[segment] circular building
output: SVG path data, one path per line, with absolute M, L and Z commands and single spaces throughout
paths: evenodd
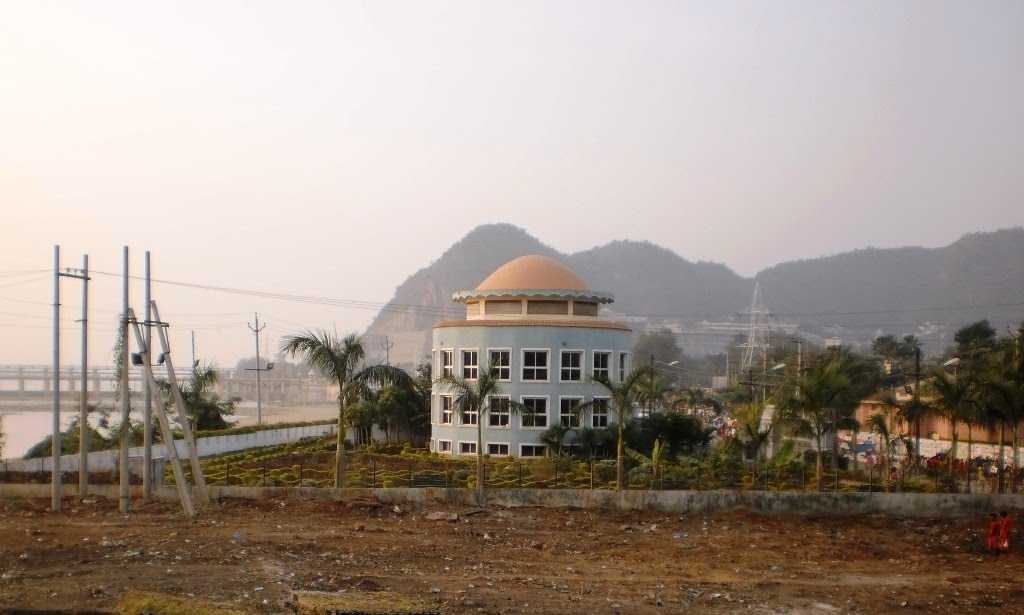
M 532 255 L 513 259 L 496 270 L 474 289 L 454 293 L 453 300 L 466 306 L 465 319 L 441 321 L 433 329 L 432 355 L 434 374 L 438 377 L 450 374 L 474 381 L 482 371 L 493 369 L 501 383 L 502 394 L 489 400 L 482 428 L 484 453 L 497 456 L 513 455 L 525 457 L 544 456 L 547 452 L 540 438 L 546 429 L 558 422 L 567 427 L 607 427 L 612 421 L 604 387 L 591 381 L 591 376 L 602 375 L 613 381 L 621 381 L 629 370 L 631 331 L 625 324 L 601 318 L 601 305 L 613 302 L 611 294 L 590 289 L 587 283 L 559 261 L 544 256 Z M 478 415 L 456 412 L 450 392 L 444 384 L 435 384 L 432 393 L 432 451 L 450 454 L 476 454 Z M 572 406 L 595 399 L 593 409 L 585 413 L 575 413 Z M 520 402 L 526 408 L 517 414 L 509 412 L 508 399 Z

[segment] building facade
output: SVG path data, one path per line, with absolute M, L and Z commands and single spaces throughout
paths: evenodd
M 543 456 L 547 453 L 540 437 L 551 426 L 559 423 L 567 427 L 605 427 L 614 422 L 604 388 L 590 380 L 595 375 L 603 375 L 614 381 L 621 381 L 630 369 L 631 329 L 624 324 L 601 318 L 600 307 L 614 301 L 610 294 L 593 290 L 572 271 L 554 259 L 542 256 L 525 256 L 506 263 L 485 279 L 476 289 L 457 292 L 452 299 L 467 306 L 465 319 L 442 321 L 433 328 L 432 357 L 435 377 L 451 374 L 473 381 L 482 373 L 493 368 L 501 385 L 501 394 L 488 400 L 482 427 L 484 453 L 496 456 Z M 476 454 L 478 415 L 458 413 L 449 387 L 437 382 L 432 389 L 432 450 L 442 454 Z M 597 402 L 589 412 L 575 412 L 573 406 L 592 399 Z M 509 399 L 521 403 L 524 408 L 518 413 L 509 412 Z

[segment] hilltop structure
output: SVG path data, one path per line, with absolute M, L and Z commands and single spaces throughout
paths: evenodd
M 435 375 L 455 375 L 473 381 L 485 370 L 493 369 L 502 385 L 502 395 L 489 398 L 483 433 L 484 452 L 491 455 L 543 456 L 547 452 L 540 438 L 545 430 L 557 422 L 567 427 L 606 427 L 613 421 L 603 387 L 590 381 L 593 375 L 603 375 L 614 381 L 623 379 L 630 368 L 631 330 L 627 325 L 600 317 L 601 306 L 614 302 L 611 294 L 594 290 L 568 267 L 548 256 L 528 255 L 506 262 L 472 290 L 457 291 L 451 299 L 465 305 L 465 319 L 440 321 L 433 329 L 432 358 Z M 432 392 L 432 451 L 451 454 L 476 454 L 478 415 L 457 413 L 449 387 L 436 383 Z M 574 405 L 590 399 L 598 401 L 589 413 L 575 414 Z M 526 407 L 516 416 L 508 410 L 512 398 Z

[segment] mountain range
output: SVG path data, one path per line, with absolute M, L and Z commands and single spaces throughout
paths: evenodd
M 880 333 L 915 334 L 923 339 L 927 349 L 939 350 L 961 324 L 986 317 L 999 327 L 1024 320 L 1024 228 L 969 234 L 944 247 L 867 248 L 824 257 L 787 262 L 762 270 L 750 279 L 739 275 L 723 264 L 688 261 L 669 249 L 644 241 L 619 240 L 580 252 L 565 255 L 511 224 L 489 224 L 478 227 L 444 252 L 440 258 L 408 277 L 365 332 L 370 339 L 389 338 L 393 361 L 403 364 L 417 363 L 429 354 L 431 326 L 443 318 L 457 316 L 461 310 L 449 300 L 454 291 L 473 288 L 502 263 L 525 254 L 541 254 L 560 259 L 597 289 L 615 293 L 613 309 L 640 324 L 676 323 L 686 328 L 710 321 L 743 322 L 751 305 L 755 281 L 760 285 L 761 304 L 771 312 L 770 322 L 795 327 L 811 336 L 838 337 L 853 345 L 864 344 Z

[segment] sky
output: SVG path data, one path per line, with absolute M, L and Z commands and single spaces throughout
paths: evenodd
M 141 273 L 143 250 L 152 251 L 154 278 L 383 304 L 402 281 L 482 222 L 515 223 L 559 250 L 571 252 L 619 239 L 651 240 L 693 260 L 721 261 L 745 276 L 776 263 L 870 246 L 945 245 L 967 232 L 1024 225 L 1024 127 L 1024 3 L 1017 1 L 525 2 L 52 2 L 11 0 L 0 9 L 0 364 L 49 362 L 52 245 L 62 245 L 64 264 L 74 266 L 87 251 L 97 271 L 119 273 L 121 246 L 131 245 L 132 273 Z M 370 323 L 374 309 L 302 304 L 177 287 L 156 287 L 177 352 L 189 352 L 190 331 L 196 332 L 200 357 L 229 365 L 255 345 L 246 324 L 257 309 L 268 323 L 264 348 L 298 327 L 325 326 L 356 332 Z M 107 364 L 121 291 L 116 277 L 99 273 L 92 283 L 94 363 Z M 78 281 L 65 280 L 63 355 L 77 358 Z M 133 281 L 133 303 L 141 308 L 140 286 Z

